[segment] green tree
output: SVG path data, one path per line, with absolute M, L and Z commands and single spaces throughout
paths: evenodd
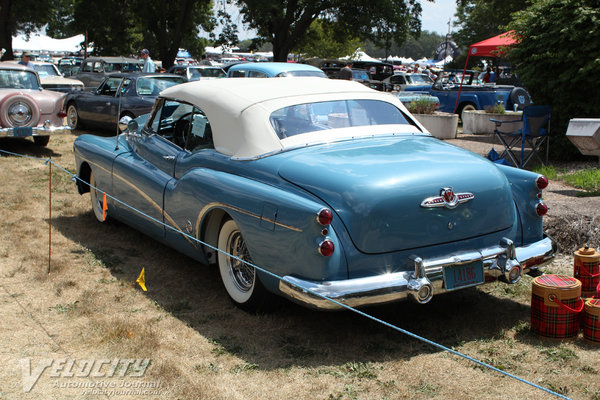
M 0 50 L 4 49 L 5 53 L 2 56 L 1 60 L 12 60 L 14 56 L 12 44 L 12 36 L 23 33 L 28 36 L 32 32 L 41 28 L 49 19 L 51 15 L 52 5 L 52 0 L 0 0 Z
M 600 76 L 600 8 L 597 0 L 534 0 L 529 8 L 515 14 L 514 19 L 509 28 L 514 29 L 521 42 L 511 50 L 508 56 L 516 67 L 519 76 L 537 104 L 548 104 L 552 106 L 551 151 L 555 157 L 565 157 L 580 154 L 564 136 L 569 119 L 577 117 L 598 117 L 598 104 L 600 104 L 600 84 L 596 77 Z
M 95 55 L 137 55 L 142 48 L 148 48 L 154 58 L 162 60 L 164 68 L 171 66 L 180 47 L 185 46 L 195 57 L 203 56 L 206 40 L 198 38 L 199 26 L 209 31 L 214 26 L 211 0 L 186 0 L 166 2 L 159 0 L 54 0 L 57 5 L 54 9 L 54 17 L 48 28 L 56 37 L 81 33 L 86 33 Z
M 133 0 L 105 0 L 101 1 L 89 0 L 55 0 L 55 6 L 53 10 L 53 15 L 48 25 L 47 31 L 50 36 L 61 37 L 71 36 L 77 34 L 86 34 L 89 46 L 93 47 L 93 55 L 130 55 L 138 52 L 142 41 L 142 36 L 140 28 L 136 22 L 136 16 L 132 11 L 134 7 Z
M 157 54 L 165 68 L 170 67 L 173 63 L 179 48 L 185 43 L 188 48 L 193 48 L 195 55 L 199 58 L 203 53 L 203 48 L 200 44 L 205 43 L 199 39 L 200 27 L 207 31 L 213 30 L 214 22 L 211 0 L 182 0 L 166 2 L 162 0 L 133 0 L 133 7 L 139 28 L 143 34 L 143 42 L 145 47 Z
M 311 25 L 306 35 L 306 40 L 301 44 L 293 49 L 294 52 L 301 54 L 306 58 L 316 57 L 317 58 L 338 58 L 347 56 L 353 54 L 362 44 L 361 40 L 356 37 L 352 37 L 350 33 L 330 21 L 317 19 Z
M 445 40 L 445 36 L 440 35 L 434 32 L 423 31 L 418 38 L 410 37 L 401 45 L 393 44 L 387 54 L 389 55 L 396 56 L 409 57 L 415 59 L 415 60 L 424 57 L 431 58 L 433 55 L 438 45 Z M 386 58 L 386 50 L 372 42 L 367 41 L 364 48 L 367 53 L 372 56 L 378 58 Z
M 312 23 L 319 18 L 335 23 L 353 33 L 352 37 L 358 37 L 365 40 L 386 41 L 389 33 L 397 43 L 402 43 L 408 33 L 418 36 L 421 26 L 420 21 L 421 7 L 418 0 L 380 0 L 360 1 L 338 0 L 234 0 L 240 9 L 244 22 L 248 24 L 250 28 L 257 30 L 259 39 L 273 43 L 274 61 L 286 61 L 288 55 L 292 49 L 299 47 L 306 42 L 307 34 Z
M 452 38 L 459 46 L 467 48 L 472 44 L 478 42 L 505 32 L 505 26 L 512 20 L 511 14 L 527 7 L 528 1 L 518 0 L 457 0 L 457 7 L 455 15 L 456 19 L 455 26 L 459 27 L 458 31 L 453 33 Z

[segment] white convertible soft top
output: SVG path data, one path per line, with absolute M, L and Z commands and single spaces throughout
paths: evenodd
M 183 101 L 199 107 L 207 116 L 212 128 L 215 149 L 221 153 L 240 158 L 250 158 L 292 147 L 292 143 L 286 145 L 286 139 L 280 140 L 272 127 L 269 118 L 272 112 L 290 105 L 332 100 L 359 99 L 379 100 L 391 103 L 408 114 L 401 102 L 395 96 L 373 90 L 357 82 L 319 78 L 302 77 L 304 78 L 229 78 L 191 82 L 174 86 L 161 92 L 161 97 Z M 401 129 L 408 133 L 427 132 L 421 125 L 415 122 L 419 129 L 411 125 L 402 125 Z M 395 132 L 399 133 L 396 125 Z

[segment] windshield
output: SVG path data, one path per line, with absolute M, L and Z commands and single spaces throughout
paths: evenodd
M 40 89 L 37 77 L 34 72 L 18 70 L 0 70 L 0 88 L 21 89 L 25 89 L 38 90 Z
M 185 79 L 182 77 L 169 77 L 153 76 L 151 77 L 143 77 L 138 79 L 136 89 L 138 95 L 143 96 L 157 96 L 162 90 L 180 83 L 184 83 Z
M 192 80 L 196 79 L 205 78 L 224 78 L 226 75 L 222 69 L 218 68 L 189 68 L 190 75 Z
M 104 71 L 107 72 L 137 72 L 141 71 L 141 65 L 137 63 L 107 63 L 104 67 Z
M 50 76 L 59 76 L 58 72 L 56 70 L 53 65 L 45 64 L 34 64 L 34 69 L 39 73 L 37 74 L 41 77 Z
M 410 74 L 412 75 L 408 75 L 409 82 L 413 84 L 433 84 L 433 80 L 428 76 L 423 74 Z
M 280 139 L 309 132 L 339 128 L 362 126 L 396 124 L 409 124 L 402 112 L 392 104 L 377 100 L 337 100 L 332 101 L 301 104 L 287 107 L 274 111 L 270 117 L 270 122 Z
M 320 71 L 302 71 L 298 70 L 300 71 L 291 71 L 283 72 L 278 74 L 277 77 L 320 77 L 327 78 L 327 77 L 324 72 Z

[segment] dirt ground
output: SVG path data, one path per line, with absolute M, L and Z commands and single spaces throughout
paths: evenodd
M 285 301 L 266 315 L 250 315 L 231 305 L 220 283 L 218 271 L 191 260 L 118 222 L 97 223 L 90 209 L 89 195 L 80 196 L 67 174 L 53 166 L 50 203 L 49 166 L 39 160 L 0 154 L 0 399 L 98 399 L 321 399 L 325 400 L 376 399 L 548 399 L 557 397 L 448 353 L 351 312 L 324 313 L 307 310 Z M 564 341 L 543 340 L 529 331 L 531 277 L 524 277 L 516 286 L 498 283 L 435 297 L 429 304 L 419 305 L 408 302 L 363 310 L 371 315 L 573 399 L 600 399 L 598 347 L 580 337 Z M 600 209 L 597 198 L 574 198 L 574 189 L 552 181 L 544 197 L 550 209 L 546 228 L 561 237 L 563 252 L 546 272 L 572 274 L 571 251 L 585 242 L 598 246 L 595 232 L 586 237 L 585 226 L 594 227 Z M 0 149 L 53 161 L 73 172 L 72 136 L 52 137 L 48 148 L 38 148 L 28 141 L 0 139 Z M 491 147 L 490 138 L 464 136 L 451 142 L 484 155 Z M 147 293 L 134 283 L 144 267 Z

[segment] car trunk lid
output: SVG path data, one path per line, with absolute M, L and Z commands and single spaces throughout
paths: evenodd
M 291 156 L 279 169 L 280 176 L 317 196 L 329 205 L 341 220 L 358 250 L 369 254 L 390 252 L 448 243 L 500 231 L 511 227 L 516 217 L 511 191 L 506 177 L 492 163 L 472 153 L 429 137 L 410 137 L 399 139 L 371 139 L 325 146 Z M 424 200 L 441 197 L 443 189 L 451 189 L 465 200 L 452 207 L 442 202 L 442 206 L 422 206 Z

